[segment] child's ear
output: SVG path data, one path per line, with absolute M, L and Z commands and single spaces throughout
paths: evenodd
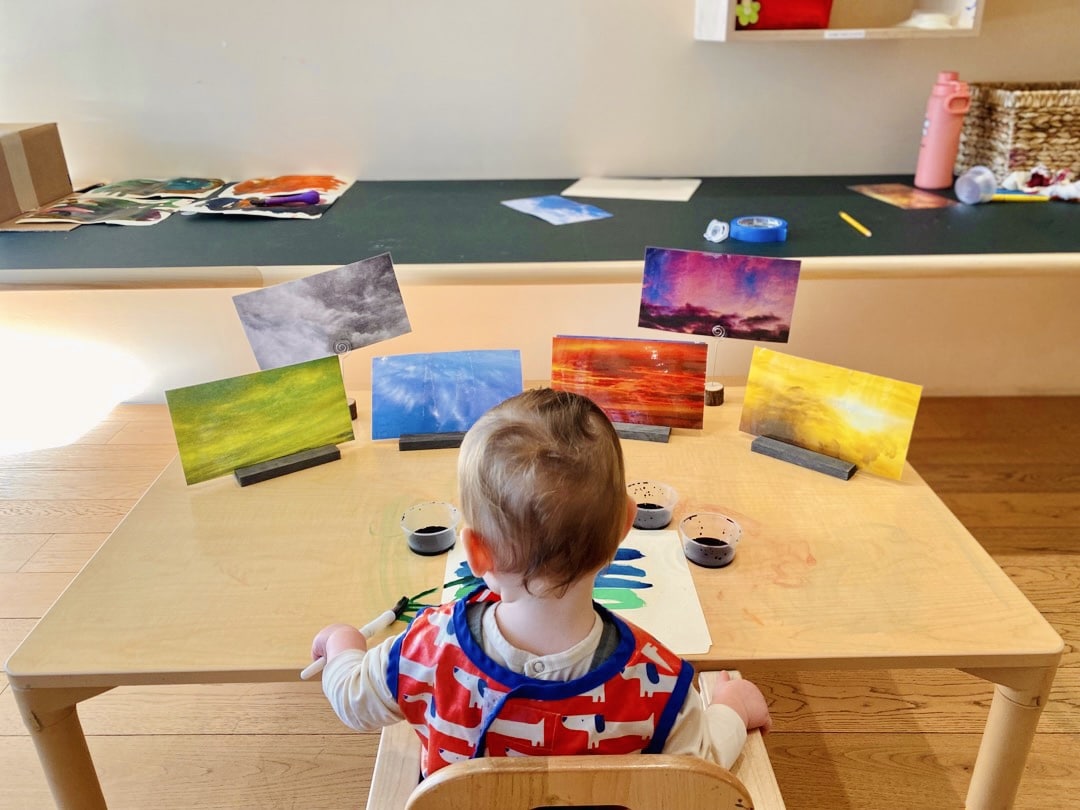
M 637 504 L 634 499 L 627 495 L 627 510 L 623 533 L 624 537 L 628 534 L 632 528 L 637 515 Z
M 492 557 L 488 544 L 477 532 L 470 527 L 466 526 L 461 529 L 461 540 L 467 561 L 473 574 L 481 578 L 493 570 Z

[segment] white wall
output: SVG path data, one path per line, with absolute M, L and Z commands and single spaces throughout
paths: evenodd
M 0 118 L 9 121 L 58 121 L 73 175 L 80 179 L 122 179 L 135 175 L 209 174 L 229 178 L 316 169 L 369 179 L 530 178 L 628 174 L 672 176 L 913 172 L 924 103 L 937 71 L 955 68 L 967 81 L 1080 80 L 1080 4 L 1075 0 L 986 0 L 982 36 L 970 38 L 752 44 L 693 41 L 694 0 L 318 0 L 190 0 L 174 3 L 121 0 L 1 0 L 0 5 Z
M 800 282 L 789 344 L 759 344 L 795 355 L 920 384 L 927 395 L 1080 394 L 1080 320 L 1074 316 L 1080 296 L 1080 275 L 1074 273 L 1008 277 L 916 279 L 811 279 Z M 0 323 L 27 331 L 48 327 L 50 333 L 118 346 L 144 363 L 151 375 L 133 401 L 162 402 L 164 390 L 259 370 L 230 298 L 241 290 L 0 291 Z M 573 285 L 425 286 L 401 285 L 413 332 L 348 354 L 343 360 L 346 386 L 355 389 L 369 385 L 371 357 L 379 355 L 486 348 L 521 349 L 526 380 L 549 377 L 552 335 L 573 334 L 700 340 L 636 327 L 641 285 L 625 283 Z M 710 341 L 710 374 L 745 379 L 755 341 Z M 64 376 L 68 357 L 54 357 L 43 371 Z
M 938 70 L 955 69 L 968 81 L 1080 80 L 1080 3 L 1075 0 L 986 0 L 982 34 L 974 38 L 749 44 L 700 43 L 692 39 L 694 0 L 320 0 L 190 0 L 182 4 L 131 0 L 0 0 L 0 120 L 57 121 L 75 180 L 187 174 L 239 177 L 310 170 L 354 175 L 361 179 L 531 178 L 592 174 L 669 176 L 912 173 L 926 96 Z M 813 281 L 801 285 L 789 352 L 922 384 L 929 393 L 1080 393 L 1079 335 L 1072 303 L 1080 299 L 1080 277 Z M 256 370 L 231 302 L 232 290 L 0 292 L 0 323 L 96 338 L 126 348 L 145 361 L 153 377 L 135 401 L 161 401 L 162 390 Z M 546 378 L 552 333 L 633 335 L 639 287 L 624 285 L 557 287 L 403 287 L 415 333 L 345 358 L 347 384 L 364 385 L 372 354 L 479 347 L 523 348 L 527 378 Z M 719 347 L 717 373 L 744 376 L 753 344 L 729 342 Z

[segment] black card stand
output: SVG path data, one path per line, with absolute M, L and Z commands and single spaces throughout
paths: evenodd
M 326 445 L 291 454 L 267 461 L 235 469 L 234 474 L 241 487 L 340 459 L 342 454 L 336 445 Z
M 612 424 L 620 438 L 630 440 L 639 440 L 666 443 L 670 440 L 671 426 L 663 426 L 623 423 L 616 422 Z
M 751 451 L 785 461 L 844 480 L 849 480 L 857 469 L 855 464 L 816 452 L 766 436 L 759 436 L 751 442 Z
M 399 435 L 399 451 L 452 448 L 459 448 L 465 436 L 465 432 L 446 432 L 440 433 L 404 434 Z

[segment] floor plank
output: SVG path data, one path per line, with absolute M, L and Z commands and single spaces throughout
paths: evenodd
M 74 577 L 74 573 L 0 573 L 0 619 L 39 619 Z
M 27 561 L 19 571 L 26 573 L 77 573 L 97 550 L 108 536 L 108 533 L 91 533 L 89 534 L 53 534 Z
M 96 470 L 90 473 L 86 470 L 60 469 L 21 470 L 18 475 L 0 475 L 0 500 L 54 500 L 57 492 L 63 492 L 66 500 L 137 500 L 155 480 L 160 470 L 153 468 L 137 469 L 116 469 Z
M 49 533 L 28 533 L 24 534 L 0 534 L 0 573 L 12 573 L 17 571 L 25 565 L 39 549 L 43 547 L 51 536 Z
M 111 533 L 134 505 L 137 499 L 78 500 L 60 499 L 40 500 L 13 500 L 0 500 L 0 524 L 6 532 L 19 533 L 39 532 L 56 533 Z
M 270 810 L 276 808 L 363 808 L 379 737 L 359 734 L 332 736 L 292 734 L 284 735 L 109 736 L 89 738 L 88 742 L 110 810 L 189 810 L 195 808 L 226 810 Z M 0 806 L 6 810 L 41 810 L 53 806 L 29 738 L 0 737 L 0 759 L 16 778 L 0 779 Z
M 808 734 L 770 734 L 764 739 L 789 810 L 824 810 L 828 808 L 907 809 L 928 807 L 961 808 L 980 740 L 974 735 L 941 733 L 921 734 L 835 734 L 814 733 Z M 1076 785 L 1080 783 L 1080 763 L 1074 754 L 1080 744 L 1080 735 L 1037 735 L 1021 784 L 1014 810 L 1040 810 L 1076 807 Z

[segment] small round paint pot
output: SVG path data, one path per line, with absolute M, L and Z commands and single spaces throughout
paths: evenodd
M 638 506 L 633 524 L 634 528 L 646 530 L 664 529 L 671 521 L 674 507 L 679 499 L 676 490 L 666 484 L 649 481 L 639 481 L 627 485 L 627 492 Z
M 679 532 L 685 556 L 692 562 L 700 566 L 710 568 L 721 568 L 730 564 L 734 559 L 736 547 L 740 540 L 742 532 L 741 526 L 733 519 L 720 513 L 702 512 L 684 517 L 679 524 Z
M 406 537 L 409 548 L 415 553 L 426 556 L 438 555 L 447 551 L 455 545 L 457 528 L 461 518 L 459 510 L 450 503 L 438 501 L 429 501 L 416 504 L 408 508 L 402 516 L 400 525 Z

